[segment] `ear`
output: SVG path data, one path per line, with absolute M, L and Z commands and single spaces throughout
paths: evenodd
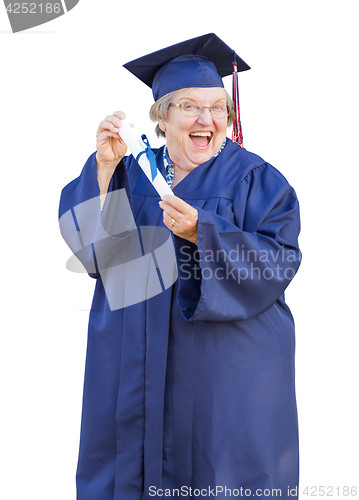
M 166 122 L 162 119 L 157 116 L 157 119 L 160 130 L 165 133 L 166 131 Z

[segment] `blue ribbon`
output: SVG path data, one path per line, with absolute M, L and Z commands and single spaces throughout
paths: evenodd
M 154 180 L 157 174 L 157 168 L 156 157 L 152 150 L 151 149 L 149 142 L 145 134 L 144 133 L 141 137 L 142 141 L 146 144 L 146 150 L 142 151 L 137 155 L 136 159 L 137 163 L 139 159 L 142 154 L 146 153 L 147 159 L 149 160 L 150 164 L 151 173 L 152 181 Z

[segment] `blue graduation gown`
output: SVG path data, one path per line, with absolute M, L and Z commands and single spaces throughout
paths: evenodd
M 92 244 L 78 254 L 96 284 L 89 324 L 77 482 L 78 500 L 135 500 L 176 496 L 205 497 L 228 498 L 230 489 L 233 496 L 244 496 L 244 491 L 267 490 L 266 497 L 278 497 L 268 490 L 281 489 L 281 498 L 293 498 L 293 491 L 298 484 L 298 437 L 294 374 L 295 339 L 293 319 L 284 299 L 284 291 L 298 268 L 301 259 L 297 240 L 300 229 L 298 203 L 294 190 L 274 167 L 228 140 L 222 153 L 194 169 L 174 189 L 174 194 L 198 209 L 198 246 L 175 236 L 174 241 L 179 276 L 173 286 L 147 300 L 116 310 L 110 309 L 101 277 L 98 272 Z M 111 181 L 110 191 L 126 188 L 137 226 L 163 226 L 159 197 L 131 155 L 120 162 Z M 94 153 L 86 163 L 80 176 L 63 189 L 60 206 L 60 216 L 74 214 L 74 207 L 99 195 L 96 172 L 96 161 Z M 74 234 L 81 235 L 82 227 L 73 228 L 64 216 L 62 233 L 72 249 Z M 87 229 L 102 225 L 98 211 L 86 219 Z M 156 151 L 158 167 L 164 176 L 163 147 Z

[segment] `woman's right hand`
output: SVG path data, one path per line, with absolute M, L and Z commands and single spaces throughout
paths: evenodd
M 121 111 L 117 111 L 106 117 L 99 125 L 96 135 L 96 141 L 97 151 L 96 156 L 98 181 L 101 195 L 107 194 L 109 183 L 116 167 L 121 160 L 125 155 L 127 150 L 127 146 L 118 134 L 118 131 L 121 126 L 121 120 L 125 119 L 125 113 Z M 101 202 L 104 202 L 105 197 L 103 197 Z
M 121 111 L 116 111 L 111 115 L 107 116 L 99 125 L 96 135 L 96 143 L 97 151 L 96 158 L 98 167 L 113 170 L 125 155 L 127 150 L 127 146 L 118 134 L 118 131 L 121 126 L 121 122 L 125 117 L 125 113 Z

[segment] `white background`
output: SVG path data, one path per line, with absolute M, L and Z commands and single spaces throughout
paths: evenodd
M 115 110 L 124 109 L 132 121 L 147 133 L 153 148 L 161 143 L 152 134 L 154 127 L 147 114 L 152 101 L 151 91 L 121 67 L 123 63 L 173 43 L 214 31 L 253 68 L 240 75 L 240 100 L 245 146 L 278 168 L 295 188 L 301 204 L 303 263 L 286 296 L 297 324 L 297 387 L 301 450 L 301 493 L 306 486 L 358 486 L 358 333 L 357 316 L 358 247 L 357 186 L 358 49 L 356 1 L 231 0 L 224 2 L 162 1 L 82 0 L 72 11 L 54 21 L 25 32 L 12 35 L 4 7 L 0 6 L 1 76 L 1 160 L 2 182 L 1 210 L 2 314 L 1 343 L 1 471 L 0 496 L 4 499 L 70 500 L 76 498 L 74 480 L 77 458 L 88 314 L 95 282 L 87 276 L 68 272 L 64 266 L 71 253 L 59 234 L 57 216 L 60 189 L 78 175 L 86 159 L 95 149 L 95 131 L 100 120 Z M 230 77 L 224 81 L 230 90 Z

